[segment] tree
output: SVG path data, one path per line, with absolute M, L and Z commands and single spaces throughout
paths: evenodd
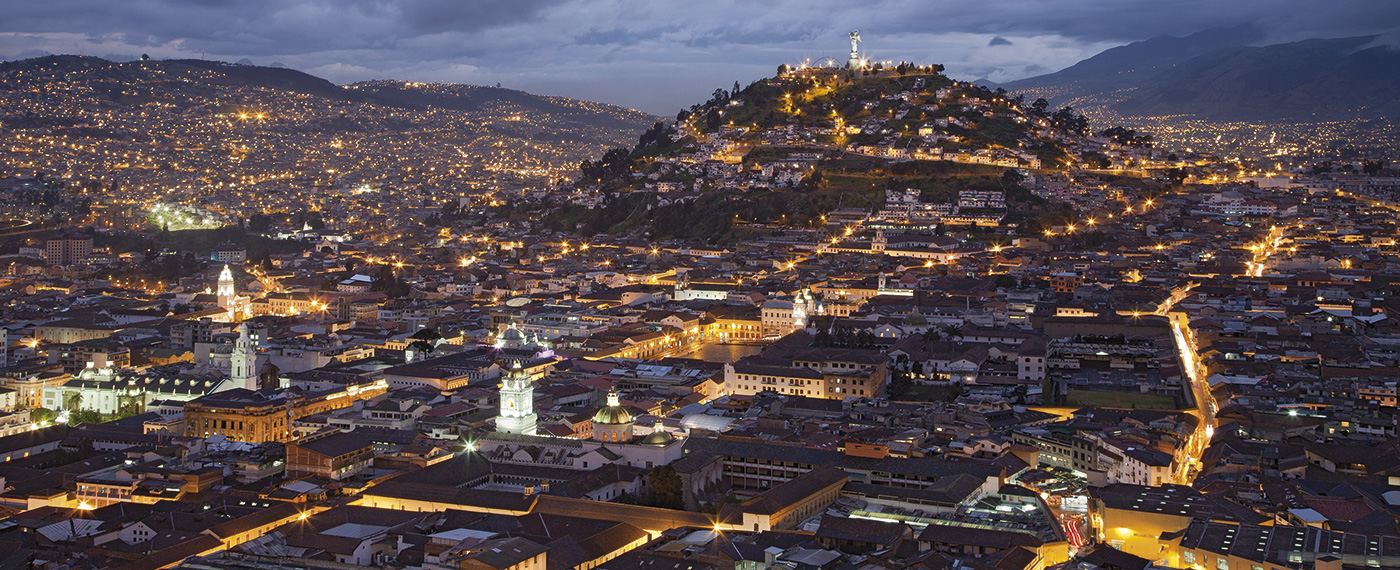
M 791 68 L 786 64 L 780 64 L 777 69 L 777 75 L 780 76 L 787 74 Z
M 1145 134 L 1139 135 L 1135 130 L 1126 128 L 1121 126 L 1115 126 L 1097 133 L 1101 136 L 1109 138 L 1124 146 L 1141 147 L 1151 146 L 1154 137 L 1150 134 Z
M 928 345 L 932 343 L 940 341 L 942 339 L 942 335 L 938 330 L 930 328 L 922 333 L 921 337 L 924 344 Z
M 706 116 L 706 127 L 708 131 L 716 131 L 721 126 L 722 120 L 718 112 L 712 109 Z
M 1066 106 L 1056 111 L 1051 117 L 1051 122 L 1054 127 L 1064 131 L 1078 134 L 1082 136 L 1088 132 L 1088 120 L 1081 114 L 1076 114 L 1071 106 Z
M 103 423 L 107 421 L 104 415 L 94 410 L 76 410 L 69 412 L 68 421 L 68 425 L 75 425 L 87 423 Z
M 1081 155 L 1081 159 L 1093 169 L 1108 169 L 1111 165 L 1111 160 L 1105 155 L 1098 152 L 1088 152 Z
M 435 350 L 435 342 L 443 337 L 435 328 L 424 328 L 414 333 L 411 338 L 416 339 L 409 345 L 422 353 L 431 355 Z
M 271 228 L 272 220 L 268 215 L 261 213 L 251 215 L 248 219 L 248 230 L 258 233 L 262 233 L 266 232 Z
M 1033 102 L 1027 112 L 1033 116 L 1040 117 L 1044 117 L 1047 115 L 1047 111 L 1049 104 L 1045 98 L 1039 98 Z
M 52 422 L 58 415 L 56 411 L 43 408 L 37 408 L 30 411 L 30 419 L 32 423 L 41 424 Z
M 1171 168 L 1166 171 L 1166 175 L 1173 186 L 1180 186 L 1188 176 L 1187 172 L 1181 168 Z
M 1003 186 L 1019 186 L 1025 177 L 1015 169 L 1008 168 L 1003 174 L 1001 178 L 1001 182 Z
M 649 502 L 654 506 L 665 508 L 678 509 L 683 508 L 682 490 L 683 492 L 682 482 L 676 471 L 668 465 L 663 465 L 652 469 L 646 476 L 650 487 Z
M 1018 282 L 1016 278 L 1007 274 L 999 274 L 995 281 L 996 287 L 1009 289 L 1017 287 Z
M 959 326 L 951 324 L 945 326 L 941 331 L 943 335 L 949 338 L 962 338 L 963 335 Z

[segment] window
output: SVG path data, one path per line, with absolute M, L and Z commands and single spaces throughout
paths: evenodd
M 1216 566 L 1217 570 L 1229 570 L 1229 561 L 1225 558 L 1217 558 Z
M 1195 553 L 1190 551 L 1183 552 L 1183 559 L 1185 563 L 1190 564 L 1194 564 L 1196 561 Z

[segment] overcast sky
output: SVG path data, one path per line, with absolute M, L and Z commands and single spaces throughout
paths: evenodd
M 613 103 L 665 115 L 708 98 L 711 91 L 771 75 L 779 64 L 831 57 L 844 61 L 849 48 L 847 32 L 860 29 L 863 52 L 872 59 L 944 64 L 953 78 L 1005 81 L 1058 70 L 1110 47 L 1163 34 L 1184 35 L 1212 27 L 1252 25 L 1269 43 L 1307 38 L 1381 34 L 1400 45 L 1400 0 L 722 0 L 26 0 L 7 2 L 0 20 L 0 58 L 10 60 L 54 53 L 83 54 L 128 61 L 144 53 L 156 58 L 199 58 L 287 65 L 343 84 L 373 78 L 484 84 Z

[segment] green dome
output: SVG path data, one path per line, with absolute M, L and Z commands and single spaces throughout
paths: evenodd
M 607 397 L 607 405 L 599 410 L 593 418 L 593 424 L 614 425 L 630 424 L 633 423 L 633 417 L 620 403 L 619 398 L 616 392 L 610 391 Z
M 620 406 L 608 406 L 599 410 L 592 419 L 594 424 L 616 425 L 632 423 L 633 419 L 630 413 L 624 408 Z
M 667 445 L 674 441 L 674 436 L 667 432 L 663 431 L 655 431 L 644 439 L 642 443 L 656 445 Z

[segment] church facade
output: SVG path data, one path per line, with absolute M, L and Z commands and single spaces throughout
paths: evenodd
M 670 436 L 658 422 L 647 436 L 640 436 L 634 431 L 635 424 L 633 416 L 621 403 L 616 391 L 609 391 L 606 404 L 594 416 L 592 438 L 585 440 L 535 435 L 537 417 L 533 405 L 533 388 L 528 379 L 528 375 L 512 373 L 501 386 L 501 405 L 494 432 L 483 436 L 473 443 L 476 451 L 493 463 L 546 466 L 574 470 L 590 470 L 613 464 L 644 468 L 666 465 L 681 458 L 683 451 L 683 439 Z
M 227 322 L 238 322 L 248 317 L 251 311 L 251 302 L 249 297 L 237 295 L 235 283 L 230 266 L 226 264 L 218 277 L 216 293 L 219 307 L 227 311 L 225 318 Z

